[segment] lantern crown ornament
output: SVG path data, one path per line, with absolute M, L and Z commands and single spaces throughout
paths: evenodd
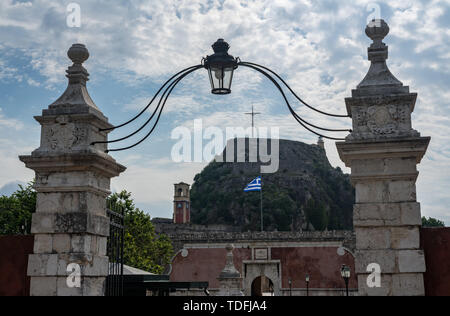
M 231 86 L 233 75 L 234 70 L 238 67 L 239 58 L 235 58 L 227 53 L 230 47 L 228 43 L 223 40 L 225 39 L 218 39 L 212 46 L 214 53 L 213 55 L 210 55 L 203 59 L 203 63 L 204 67 L 208 70 L 212 91 L 213 94 L 217 94 L 222 95 L 231 93 Z

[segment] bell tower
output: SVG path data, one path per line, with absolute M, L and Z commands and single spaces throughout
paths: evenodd
M 324 141 L 322 136 L 320 136 L 318 140 L 317 145 L 324 150 L 325 150 L 325 146 Z
M 182 182 L 174 185 L 174 208 L 173 219 L 175 224 L 183 224 L 190 223 L 190 185 Z

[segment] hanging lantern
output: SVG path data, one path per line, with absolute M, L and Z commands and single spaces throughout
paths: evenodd
M 222 39 L 218 39 L 212 46 L 214 54 L 205 58 L 204 63 L 205 68 L 208 69 L 211 86 L 213 94 L 217 94 L 222 95 L 231 93 L 231 87 L 233 75 L 234 70 L 238 67 L 238 59 L 228 54 L 228 51 L 230 47 L 229 44 Z

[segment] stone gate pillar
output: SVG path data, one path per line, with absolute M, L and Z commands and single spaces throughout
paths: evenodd
M 111 127 L 107 119 L 91 99 L 86 88 L 89 74 L 81 64 L 90 57 L 88 51 L 83 44 L 75 44 L 68 50 L 68 55 L 74 64 L 67 69 L 68 87 L 60 98 L 43 111 L 42 116 L 34 117 L 42 125 L 40 147 L 29 156 L 21 156 L 20 160 L 29 168 L 35 171 L 37 198 L 36 211 L 32 219 L 32 232 L 35 236 L 34 245 L 34 254 L 29 256 L 28 273 L 31 278 L 30 294 L 34 296 L 45 295 L 53 296 L 58 295 L 104 295 L 105 279 L 108 273 L 108 258 L 106 254 L 106 245 L 109 232 L 109 221 L 107 216 L 105 199 L 110 193 L 110 179 L 120 174 L 125 168 L 104 152 L 106 148 L 105 144 L 89 145 L 95 141 L 107 140 L 107 133 L 98 129 Z
M 356 203 L 354 207 L 354 227 L 356 234 L 356 271 L 360 295 L 424 295 L 423 274 L 425 270 L 424 254 L 420 247 L 419 231 L 421 224 L 420 204 L 416 200 L 416 181 L 418 174 L 416 167 L 424 155 L 430 141 L 430 137 L 420 137 L 419 133 L 412 128 L 411 117 L 418 94 L 409 92 L 409 87 L 405 86 L 391 74 L 385 62 L 388 57 L 388 47 L 381 41 L 389 32 L 389 27 L 382 19 L 370 23 L 366 29 L 366 33 L 373 41 L 367 52 L 371 63 L 370 70 L 364 79 L 352 93 L 352 97 L 346 99 L 347 110 L 352 119 L 353 131 L 344 142 L 336 143 L 341 158 L 351 170 L 351 179 L 356 191 Z M 367 268 L 372 262 L 381 266 L 381 287 L 368 287 L 367 280 L 370 273 Z

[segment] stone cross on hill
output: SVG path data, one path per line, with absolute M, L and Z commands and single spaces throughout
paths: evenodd
M 254 122 L 254 118 L 256 115 L 263 114 L 259 112 L 254 112 L 254 107 L 252 103 L 252 112 L 246 113 L 244 114 L 249 115 L 253 116 L 252 117 L 252 139 L 254 136 L 254 128 L 255 130 Z

